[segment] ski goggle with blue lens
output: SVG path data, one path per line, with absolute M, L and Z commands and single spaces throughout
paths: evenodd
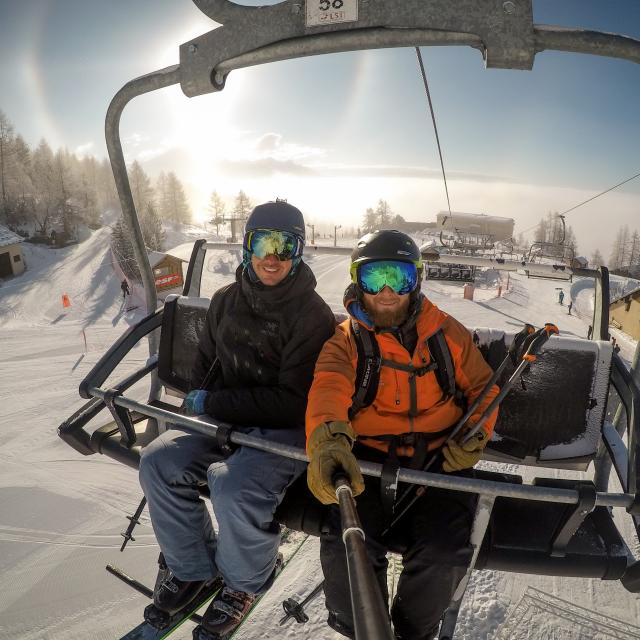
M 376 260 L 360 264 L 353 264 L 351 268 L 352 281 L 356 283 L 365 293 L 375 295 L 379 293 L 386 286 L 392 289 L 396 294 L 401 295 L 407 294 L 415 290 L 418 284 L 419 273 L 417 263 L 394 260 Z
M 267 229 L 256 229 L 245 234 L 244 244 L 244 248 L 256 256 L 257 258 L 262 259 L 270 255 L 274 255 L 281 261 L 291 260 L 302 255 L 303 244 L 300 238 L 292 233 L 284 231 Z

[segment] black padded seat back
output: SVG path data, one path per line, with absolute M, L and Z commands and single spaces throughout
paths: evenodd
M 584 471 L 596 455 L 605 414 L 613 349 L 611 343 L 604 341 L 591 341 L 574 337 L 552 336 L 524 375 L 521 382 L 517 381 L 501 404 L 495 432 L 483 458 L 490 460 L 537 466 L 579 470 Z M 513 337 L 494 330 L 475 330 L 474 335 L 483 356 L 494 369 L 500 364 Z M 498 384 L 503 384 L 516 368 L 510 363 Z
M 200 335 L 205 325 L 206 315 L 210 302 L 209 298 L 190 297 L 172 294 L 165 301 L 159 348 L 158 373 L 160 381 L 169 389 L 187 394 L 190 388 L 190 378 L 195 360 Z

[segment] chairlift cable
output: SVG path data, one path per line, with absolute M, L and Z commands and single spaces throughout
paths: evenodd
M 605 194 L 630 181 L 640 177 L 640 173 L 637 174 L 617 184 L 594 196 L 574 206 L 559 214 L 558 215 L 562 216 L 569 212 L 574 210 L 583 205 Z
M 639 177 L 640 177 L 640 173 L 638 173 L 609 188 L 586 200 L 560 213 L 556 215 L 563 216 L 572 211 L 619 187 Z M 539 223 L 536 224 L 520 232 L 523 234 L 537 227 Z
M 419 47 L 415 47 L 416 52 L 424 85 L 429 106 L 435 134 L 444 183 L 449 214 L 452 217 L 450 201 L 443 159 L 439 137 L 436 120 L 426 74 L 426 73 Z

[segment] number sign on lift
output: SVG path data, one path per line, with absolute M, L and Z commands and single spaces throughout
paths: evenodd
M 357 21 L 358 17 L 358 0 L 307 0 L 306 5 L 306 27 L 321 26 L 331 24 Z

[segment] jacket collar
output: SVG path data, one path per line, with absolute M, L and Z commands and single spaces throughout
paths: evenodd
M 411 304 L 407 320 L 399 327 L 380 330 L 376 330 L 372 320 L 359 299 L 355 283 L 351 283 L 345 291 L 343 303 L 349 315 L 367 330 L 379 333 L 395 333 L 399 331 L 404 333 L 417 328 L 418 335 L 429 337 L 437 331 L 448 316 L 435 305 L 420 291 Z
M 240 287 L 243 294 L 254 311 L 258 312 L 266 307 L 276 307 L 283 305 L 304 294 L 315 289 L 316 281 L 314 274 L 305 262 L 301 262 L 294 273 L 275 286 L 266 286 L 259 281 L 256 276 L 249 273 L 249 267 L 239 266 L 236 272 L 236 281 Z

